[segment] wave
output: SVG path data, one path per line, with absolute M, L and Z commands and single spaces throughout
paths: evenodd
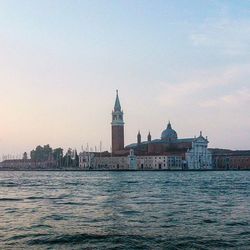
M 79 245 L 83 247 L 83 248 L 87 247 L 90 249 L 94 248 L 117 249 L 121 248 L 124 249 L 171 249 L 175 250 L 182 249 L 197 249 L 201 250 L 203 249 L 220 248 L 235 247 L 235 241 L 228 242 L 224 242 L 219 239 L 212 239 L 214 240 L 198 237 L 190 237 L 168 238 L 161 236 L 148 236 L 132 234 L 133 235 L 119 234 L 74 234 L 70 235 L 66 234 L 61 234 L 63 235 L 53 236 L 49 235 L 42 237 L 30 240 L 26 243 L 31 246 L 43 245 L 47 245 L 53 248 L 53 245 Z
M 20 185 L 21 184 L 11 182 L 7 182 L 6 184 L 6 182 L 2 182 L 1 184 L 0 182 L 0 187 L 16 187 Z
M 15 235 L 7 239 L 7 241 L 14 241 L 28 238 L 37 237 L 49 236 L 49 234 L 45 234 L 37 233 L 30 234 L 26 233 L 28 234 L 23 234 Z
M 238 221 L 236 222 L 231 222 L 225 224 L 228 226 L 247 226 L 250 224 L 246 221 Z
M 31 197 L 26 197 L 26 199 L 30 200 L 34 200 L 45 199 L 45 197 L 37 196 L 29 196 Z
M 51 245 L 58 244 L 74 244 L 89 243 L 94 242 L 92 243 L 103 241 L 107 243 L 114 243 L 118 241 L 121 242 L 129 242 L 135 240 L 140 240 L 138 241 L 145 240 L 152 240 L 156 239 L 153 237 L 149 237 L 138 235 L 132 235 L 112 234 L 74 234 L 70 235 L 66 234 L 50 237 L 47 236 L 36 239 L 29 240 L 28 243 L 30 245 L 42 245 L 47 244 Z
M 217 221 L 209 219 L 204 219 L 203 222 L 206 223 L 215 223 Z
M 23 201 L 23 199 L 19 198 L 0 198 L 0 202 L 3 201 Z

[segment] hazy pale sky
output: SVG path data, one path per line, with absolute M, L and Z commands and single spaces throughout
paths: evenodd
M 210 146 L 237 149 L 250 149 L 250 1 L 246 0 L 169 0 L 107 1 L 53 0 L 0 0 L 0 154 L 29 152 L 37 145 L 49 144 L 53 147 L 74 148 L 80 149 L 82 145 L 98 146 L 101 139 L 104 149 L 110 149 L 111 113 L 115 99 L 115 90 L 119 89 L 120 99 L 125 115 L 125 144 L 134 142 L 139 128 L 144 140 L 150 129 L 153 139 L 159 138 L 169 119 L 180 138 L 198 135 L 200 130 L 209 138 Z

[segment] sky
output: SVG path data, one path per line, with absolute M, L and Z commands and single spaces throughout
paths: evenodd
M 111 139 L 111 113 L 114 105 L 116 89 L 118 89 L 125 120 L 125 145 L 136 141 L 136 133 L 140 130 L 144 141 L 150 130 L 153 139 L 160 138 L 161 133 L 166 127 L 169 119 L 179 138 L 193 137 L 201 131 L 210 140 L 209 147 L 237 149 L 250 149 L 250 0 L 244 0 L 170 0 L 136 0 L 105 0 L 67 0 L 0 0 L 0 154 L 20 154 L 25 151 L 29 152 L 38 145 L 50 144 L 54 148 L 58 147 L 79 149 L 98 146 L 102 140 L 102 149 L 110 149 Z

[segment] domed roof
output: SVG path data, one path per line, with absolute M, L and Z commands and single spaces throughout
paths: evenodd
M 177 135 L 176 131 L 172 129 L 170 122 L 169 122 L 166 129 L 162 132 L 161 137 L 162 140 L 171 141 L 177 140 Z

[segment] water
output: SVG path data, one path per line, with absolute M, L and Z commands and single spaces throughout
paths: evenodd
M 250 249 L 250 172 L 240 172 L 235 172 L 0 172 L 0 249 L 229 249 Z

